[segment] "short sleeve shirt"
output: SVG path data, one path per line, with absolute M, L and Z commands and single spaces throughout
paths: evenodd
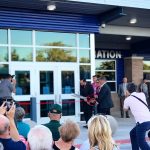
M 26 150 L 26 148 L 25 144 L 21 141 L 16 141 L 18 142 L 13 141 L 10 137 L 10 139 L 1 139 L 0 137 L 0 142 L 3 144 L 4 150 Z
M 150 114 L 149 110 L 144 104 L 134 97 L 132 96 L 130 96 L 126 98 L 124 102 L 124 107 L 125 109 L 129 109 L 129 107 L 134 117 L 136 122 L 142 123 L 145 122 L 150 121 Z M 137 93 L 138 92 L 134 92 L 130 95 L 133 95 L 139 98 L 145 103 L 147 104 L 145 94 L 143 92 Z

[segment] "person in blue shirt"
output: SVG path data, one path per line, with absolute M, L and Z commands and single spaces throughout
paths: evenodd
M 15 113 L 15 117 L 18 131 L 20 135 L 24 136 L 24 138 L 27 138 L 27 135 L 30 129 L 30 127 L 27 123 L 23 122 L 23 119 L 25 115 L 25 110 L 21 107 L 17 107 Z
M 4 148 L 4 150 L 26 150 L 26 148 L 25 144 L 21 141 L 20 140 L 19 134 L 16 127 L 14 119 L 15 109 L 15 107 L 14 102 L 12 105 L 10 109 L 8 110 L 6 109 L 5 102 L 0 106 L 0 144 L 1 142 Z M 3 115 L 5 114 L 6 116 Z

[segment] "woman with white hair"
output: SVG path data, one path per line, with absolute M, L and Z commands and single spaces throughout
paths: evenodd
M 95 116 L 90 119 L 88 125 L 88 134 L 90 146 L 90 150 L 117 150 L 118 148 L 115 143 L 113 139 L 112 138 L 112 133 L 111 128 L 109 122 L 106 117 L 102 115 L 97 115 L 99 116 Z
M 42 125 L 37 125 L 31 129 L 28 134 L 28 138 L 29 148 L 31 150 L 52 150 L 52 141 L 53 143 L 52 135 L 51 131 L 46 127 Z

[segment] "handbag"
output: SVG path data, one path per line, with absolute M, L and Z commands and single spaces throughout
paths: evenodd
M 150 112 L 150 109 L 146 103 L 144 102 L 139 98 L 134 95 L 130 95 L 134 97 L 144 104 L 148 109 Z

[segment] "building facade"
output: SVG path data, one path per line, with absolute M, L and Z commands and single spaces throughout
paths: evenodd
M 63 115 L 62 120 L 68 118 L 72 118 L 77 121 L 81 121 L 80 100 L 77 98 L 73 97 L 74 92 L 79 94 L 79 82 L 80 78 L 85 78 L 90 81 L 93 74 L 103 75 L 107 77 L 109 86 L 111 87 L 113 100 L 115 104 L 114 112 L 119 110 L 119 101 L 117 95 L 117 85 L 122 81 L 123 76 L 127 76 L 129 80 L 139 84 L 143 76 L 149 77 L 150 68 L 148 46 L 150 31 L 148 28 L 141 26 L 143 33 L 138 27 L 134 26 L 127 28 L 125 23 L 123 29 L 119 27 L 123 27 L 117 23 L 115 17 L 108 18 L 106 14 L 110 14 L 110 11 L 119 17 L 123 18 L 119 11 L 128 4 L 111 4 L 111 1 L 104 2 L 96 1 L 91 2 L 85 1 L 75 1 L 71 0 L 61 1 L 54 1 L 56 4 L 56 11 L 47 11 L 47 1 L 33 1 L 35 0 L 18 2 L 16 0 L 10 1 L 3 0 L 0 4 L 0 49 L 1 53 L 0 58 L 0 74 L 4 74 L 9 73 L 14 74 L 17 81 L 16 92 L 14 99 L 19 102 L 19 104 L 25 108 L 27 118 L 33 118 L 30 116 L 35 115 L 34 120 L 40 123 L 48 122 L 47 114 L 51 104 L 56 103 L 62 105 Z M 129 9 L 126 9 L 126 16 L 128 16 L 128 10 L 131 14 L 133 12 L 144 11 L 147 15 L 149 11 L 146 4 L 141 8 L 130 3 Z M 122 42 L 121 38 L 126 35 L 136 36 L 134 42 Z M 31 109 L 32 101 L 35 107 Z M 106 23 L 106 27 L 102 26 L 102 23 Z M 143 41 L 145 42 L 144 47 L 143 46 Z M 150 18 L 148 14 L 147 18 Z M 134 31 L 136 28 L 137 32 Z

